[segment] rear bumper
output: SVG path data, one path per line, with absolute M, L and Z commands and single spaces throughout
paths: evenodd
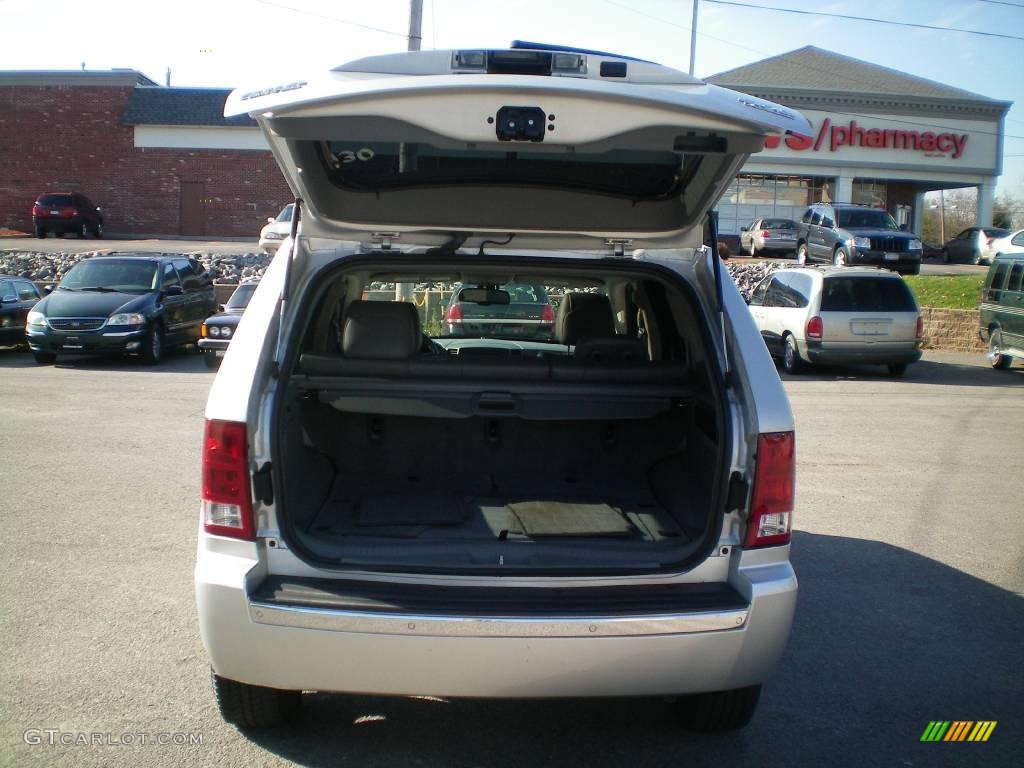
M 200 540 L 200 556 L 195 573 L 201 635 L 216 673 L 229 679 L 281 689 L 387 694 L 509 698 L 667 695 L 735 688 L 762 683 L 775 668 L 790 633 L 798 584 L 788 561 L 736 570 L 732 585 L 743 597 L 742 605 L 729 610 L 613 619 L 606 617 L 480 617 L 401 615 L 356 610 L 338 611 L 308 606 L 288 616 L 247 595 L 246 582 L 262 582 L 257 561 L 211 550 Z
M 139 352 L 145 333 L 145 328 L 134 330 L 112 330 L 104 329 L 74 334 L 59 333 L 48 329 L 34 332 L 30 327 L 26 334 L 27 341 L 31 349 L 36 352 L 59 354 L 111 354 Z
M 220 353 L 219 356 L 222 356 L 230 344 L 230 339 L 225 341 L 220 339 L 202 338 L 197 343 L 199 350 L 204 353 Z
M 915 362 L 921 358 L 922 353 L 915 342 L 913 346 L 909 343 L 887 344 L 825 343 L 807 340 L 805 354 L 810 362 L 818 364 L 903 364 Z

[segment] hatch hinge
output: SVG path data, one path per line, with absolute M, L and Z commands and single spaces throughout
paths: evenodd
M 604 240 L 606 245 L 612 248 L 614 255 L 618 257 L 624 257 L 626 246 L 632 246 L 633 240 L 625 238 L 608 238 Z
M 371 237 L 372 241 L 378 244 L 382 250 L 391 250 L 393 240 L 399 239 L 401 235 L 397 232 L 372 232 Z

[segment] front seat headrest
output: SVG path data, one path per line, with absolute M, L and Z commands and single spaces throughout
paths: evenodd
M 577 292 L 565 293 L 559 306 L 555 330 L 555 334 L 560 343 L 569 346 L 575 346 L 581 339 L 592 338 L 603 338 L 615 336 L 614 317 L 610 300 L 605 295 Z
M 402 360 L 410 358 L 418 352 L 422 343 L 420 320 L 415 305 L 407 302 L 373 301 L 353 301 L 346 310 L 342 330 L 342 352 L 345 357 L 366 360 Z

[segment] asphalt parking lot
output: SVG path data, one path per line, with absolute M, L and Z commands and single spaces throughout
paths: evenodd
M 929 352 L 900 380 L 889 379 L 881 368 L 837 369 L 786 380 L 798 424 L 798 503 L 792 556 L 802 584 L 796 622 L 787 653 L 750 727 L 735 735 L 700 736 L 671 728 L 661 701 L 503 702 L 316 696 L 306 702 L 303 721 L 288 730 L 243 734 L 221 723 L 214 706 L 195 620 L 191 582 L 196 537 L 200 439 L 205 399 L 212 376 L 196 353 L 178 353 L 156 370 L 128 361 L 87 358 L 38 368 L 29 355 L 0 349 L 0 503 L 7 547 L 0 593 L 0 632 L 3 638 L 0 765 L 201 765 L 500 766 L 907 766 L 1019 764 L 1024 715 L 1024 527 L 1021 523 L 1021 457 L 1024 446 L 1024 367 L 992 372 L 981 355 Z M 109 744 L 73 746 L 25 744 L 26 729 L 111 734 L 199 733 L 202 745 Z M 998 720 L 988 743 L 920 743 L 930 720 Z

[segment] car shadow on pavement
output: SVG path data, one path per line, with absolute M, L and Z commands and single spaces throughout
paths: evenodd
M 214 373 L 206 367 L 203 354 L 191 348 L 166 350 L 164 358 L 159 365 L 146 365 L 136 356 L 96 356 L 82 355 L 58 356 L 57 361 L 51 366 L 59 369 L 141 373 L 186 373 L 191 372 Z M 51 367 L 38 365 L 29 352 L 12 349 L 0 349 L 0 370 L 8 368 L 40 368 Z
M 532 766 L 588 766 L 857 765 L 1009 765 L 1018 762 L 1017 747 L 1024 736 L 1024 707 L 1019 696 L 1024 654 L 1024 601 L 1020 596 L 918 554 L 880 542 L 796 532 L 792 556 L 802 585 L 794 629 L 782 666 L 765 688 L 758 712 L 748 727 L 732 734 L 702 735 L 681 730 L 671 722 L 669 707 L 659 699 L 493 701 L 327 695 L 306 695 L 301 720 L 287 728 L 245 733 L 245 737 L 268 751 L 301 765 Z M 919 741 L 930 720 L 997 720 L 992 737 L 986 744 L 932 744 Z
M 861 380 L 868 381 L 879 380 L 904 383 L 986 387 L 1024 387 L 1024 365 L 1016 362 L 1010 370 L 996 370 L 987 365 L 974 365 L 947 361 L 921 360 L 909 365 L 903 377 L 891 377 L 884 366 L 866 365 L 836 366 L 816 365 L 805 372 L 796 375 L 779 372 L 784 381 L 814 381 Z

